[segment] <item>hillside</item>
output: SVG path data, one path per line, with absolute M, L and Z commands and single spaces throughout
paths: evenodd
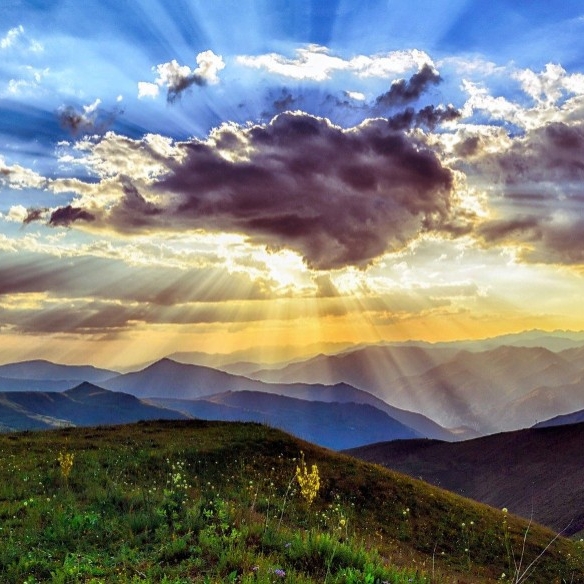
M 370 445 L 349 451 L 352 455 L 408 474 L 460 494 L 499 508 L 506 507 L 511 511 L 527 518 L 531 517 L 557 531 L 566 529 L 566 533 L 574 534 L 584 529 L 584 466 L 582 462 L 582 445 L 584 441 L 584 424 L 579 424 L 537 429 L 531 429 L 493 435 L 456 443 L 427 440 L 401 441 Z
M 511 582 L 516 569 L 533 584 L 584 583 L 584 559 L 580 545 L 509 514 L 457 496 L 417 480 L 299 440 L 262 425 L 200 422 L 158 422 L 122 426 L 66 429 L 33 433 L 0 435 L 0 446 L 5 462 L 0 468 L 0 580 L 7 584 L 27 582 L 186 582 L 215 584 L 219 582 L 317 584 L 381 583 L 442 584 L 483 584 L 500 580 L 503 572 Z M 302 489 L 295 476 L 302 459 L 307 463 L 304 479 L 318 475 L 316 487 Z

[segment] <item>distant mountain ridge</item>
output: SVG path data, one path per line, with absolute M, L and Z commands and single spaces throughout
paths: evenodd
M 379 436 L 384 436 L 383 440 L 408 439 L 419 437 L 418 433 L 373 406 L 365 404 L 310 401 L 261 392 L 248 391 L 228 392 L 194 400 L 180 400 L 155 398 L 148 401 L 187 413 L 201 419 L 227 421 L 249 421 L 265 423 L 288 432 L 307 441 L 336 450 L 367 444 L 377 440 Z
M 423 415 L 391 406 L 375 396 L 346 384 L 340 383 L 333 386 L 320 384 L 272 384 L 231 374 L 208 367 L 178 363 L 166 357 L 140 371 L 124 374 L 103 382 L 103 386 L 114 391 L 123 391 L 141 398 L 167 398 L 189 400 L 198 399 L 217 394 L 246 391 L 282 395 L 288 397 L 311 401 L 319 401 L 344 403 L 351 402 L 370 405 L 416 431 L 419 435 L 450 440 L 459 438 L 454 434 Z
M 4 378 L 34 380 L 53 381 L 86 381 L 94 383 L 99 382 L 112 377 L 118 375 L 116 371 L 98 368 L 88 365 L 68 365 L 58 364 L 44 360 L 31 360 L 0 365 L 0 377 Z
M 531 426 L 538 420 L 584 407 L 584 391 L 577 390 L 584 378 L 584 349 L 576 348 L 555 352 L 543 347 L 526 347 L 505 345 L 482 351 L 471 351 L 463 349 L 384 345 L 366 347 L 332 356 L 321 356 L 277 370 L 273 369 L 255 372 L 254 377 L 270 382 L 338 383 L 342 381 L 372 394 L 383 401 L 403 410 L 419 412 L 447 428 L 470 426 L 480 435 Z
M 35 360 L 0 366 L 0 391 L 66 391 L 79 384 L 84 376 L 90 382 L 109 390 L 131 394 L 139 398 L 165 398 L 195 400 L 228 392 L 262 392 L 301 400 L 370 405 L 425 437 L 450 441 L 531 426 L 543 420 L 570 414 L 584 409 L 584 333 L 529 331 L 483 340 L 433 344 L 424 342 L 388 343 L 342 347 L 337 354 L 324 354 L 301 361 L 297 357 L 281 366 L 272 363 L 264 369 L 256 369 L 257 364 L 240 360 L 246 354 L 240 352 L 231 356 L 188 353 L 177 354 L 181 359 L 214 363 L 214 366 L 186 363 L 164 358 L 141 369 L 125 373 L 85 366 L 70 366 Z M 530 346 L 539 342 L 548 346 Z
M 3 431 L 50 428 L 66 426 L 104 425 L 136 422 L 140 420 L 165 419 L 188 419 L 184 414 L 144 402 L 131 395 L 107 390 L 87 382 L 84 382 L 71 389 L 63 392 L 0 392 L 0 427 Z

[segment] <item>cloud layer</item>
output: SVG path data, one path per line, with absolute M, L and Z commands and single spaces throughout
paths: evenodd
M 109 228 L 125 234 L 159 230 L 200 230 L 246 234 L 251 242 L 265 245 L 272 249 L 287 248 L 298 252 L 312 268 L 331 269 L 350 265 L 363 266 L 386 252 L 399 250 L 425 231 L 453 232 L 453 174 L 420 139 L 396 129 L 385 119 L 371 120 L 352 129 L 338 128 L 326 120 L 301 113 L 288 113 L 275 117 L 270 124 L 244 128 L 233 125 L 222 126 L 206 142 L 195 140 L 177 144 L 175 155 L 166 159 L 167 172 L 147 185 L 134 184 L 128 177 L 121 177 L 120 196 L 113 205 L 103 206 L 95 199 L 53 210 L 49 224 L 68 225 L 81 221 L 92 224 L 92 228 Z

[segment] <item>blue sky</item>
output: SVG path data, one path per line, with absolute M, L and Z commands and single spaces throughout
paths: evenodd
M 0 341 L 8 360 L 26 356 L 81 361 L 89 350 L 101 364 L 117 363 L 123 350 L 129 363 L 177 350 L 211 350 L 290 348 L 291 354 L 327 344 L 425 338 L 431 340 L 485 336 L 533 327 L 581 329 L 583 201 L 584 106 L 583 2 L 367 2 L 109 2 L 34 2 L 5 0 L 0 27 L 0 300 Z

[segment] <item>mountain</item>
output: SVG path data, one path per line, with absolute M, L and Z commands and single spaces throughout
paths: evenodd
M 372 395 L 344 383 L 333 385 L 294 383 L 290 384 L 273 384 L 234 375 L 208 367 L 178 363 L 166 357 L 140 371 L 124 374 L 105 381 L 102 385 L 111 390 L 122 391 L 144 398 L 166 398 L 192 400 L 226 392 L 249 391 L 280 395 L 303 400 L 329 402 L 367 404 L 372 406 L 407 426 L 411 427 L 421 436 L 450 440 L 459 439 L 464 436 L 456 436 L 427 417 L 416 413 L 391 406 Z
M 504 414 L 515 420 L 523 421 L 525 426 L 532 426 L 540 420 L 544 420 L 561 415 L 567 415 L 580 410 L 584 408 L 584 375 L 573 383 L 551 387 L 547 386 L 538 387 L 521 398 L 510 404 Z
M 31 360 L 20 362 L 0 365 L 0 377 L 16 379 L 31 380 L 54 381 L 70 380 L 77 381 L 85 381 L 96 383 L 117 375 L 117 372 L 85 365 L 81 366 L 56 364 L 45 360 Z
M 295 382 L 332 384 L 343 382 L 368 391 L 374 388 L 384 388 L 394 380 L 406 376 L 423 373 L 450 358 L 457 353 L 458 349 L 429 349 L 412 346 L 373 345 L 333 355 L 320 355 L 305 361 L 291 364 L 278 370 L 266 369 L 257 371 L 250 376 L 270 382 L 290 383 Z
M 228 421 L 250 421 L 264 423 L 284 430 L 298 437 L 322 446 L 337 450 L 349 448 L 381 440 L 409 439 L 421 436 L 413 430 L 372 406 L 364 404 L 309 401 L 260 392 L 246 391 L 224 393 L 197 400 L 152 399 L 151 402 L 184 412 L 201 419 Z
M 448 348 L 434 348 L 410 346 L 372 346 L 333 356 L 321 356 L 277 370 L 264 370 L 256 372 L 254 376 L 270 382 L 338 383 L 342 381 L 372 394 L 385 402 L 403 410 L 418 412 L 448 428 L 469 426 L 479 433 L 484 434 L 531 426 L 537 418 L 531 417 L 533 411 L 509 406 L 520 401 L 527 394 L 543 384 L 553 387 L 575 383 L 584 373 L 584 360 L 575 359 L 565 352 L 556 353 L 542 347 L 499 346 L 488 350 L 475 352 Z M 565 413 L 565 408 L 550 413 Z
M 43 392 L 58 392 L 67 390 L 79 384 L 80 380 L 52 380 L 8 378 L 0 377 L 0 392 L 16 391 Z
M 584 423 L 536 429 L 528 429 L 492 435 L 455 443 L 427 440 L 400 441 L 370 445 L 347 451 L 352 455 L 410 475 L 462 495 L 498 508 L 506 507 L 510 511 L 548 526 L 558 532 L 565 529 L 567 534 L 574 534 L 584 529 L 584 465 L 582 461 L 582 445 L 584 441 Z
M 538 423 L 532 427 L 536 429 L 539 428 L 543 428 L 564 425 L 583 423 L 584 421 L 584 409 L 567 414 L 556 416 L 552 418 Z
M 84 382 L 71 389 L 63 392 L 0 392 L 0 427 L 4 431 L 10 430 L 47 428 L 73 425 L 79 426 L 128 423 L 148 419 L 183 419 L 188 418 L 184 414 L 146 403 L 129 394 L 109 391 L 88 382 Z
M 533 418 L 528 418 L 518 409 L 509 409 L 509 404 L 517 401 L 543 382 L 556 385 L 573 382 L 579 376 L 584 365 L 570 362 L 558 354 L 540 347 L 529 348 L 523 347 L 502 346 L 492 350 L 474 353 L 467 351 L 460 351 L 451 359 L 419 375 L 406 377 L 396 380 L 382 392 L 381 388 L 369 389 L 375 395 L 401 408 L 421 412 L 447 427 L 463 424 L 471 425 L 483 434 L 514 429 L 533 425 Z
M 168 358 L 164 358 L 141 370 L 116 376 L 102 383 L 104 387 L 116 391 L 123 391 L 139 397 L 170 397 L 178 399 L 196 399 L 204 396 L 231 390 L 256 388 L 257 383 L 243 377 L 239 377 L 208 367 L 178 363 Z

